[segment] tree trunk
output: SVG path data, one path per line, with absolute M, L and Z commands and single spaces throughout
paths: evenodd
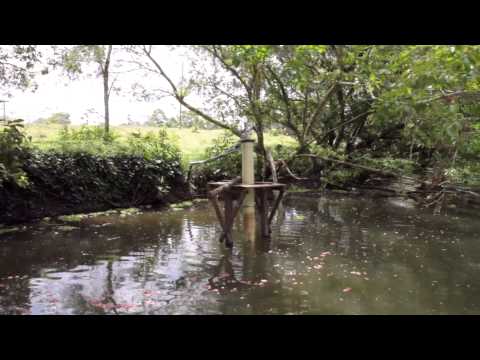
M 257 135 L 258 143 L 258 154 L 261 155 L 257 157 L 257 174 L 261 176 L 259 177 L 261 178 L 263 182 L 265 178 L 265 162 L 262 160 L 266 159 L 266 152 L 264 142 L 264 138 L 263 127 L 262 125 L 257 123 L 257 125 L 255 129 Z
M 113 46 L 108 44 L 108 48 L 102 73 L 103 77 L 104 104 L 104 111 L 105 133 L 104 135 L 106 140 L 108 137 L 110 124 L 109 109 L 109 98 L 110 94 L 109 79 L 109 72 L 110 60 Z
M 341 127 L 333 145 L 333 148 L 336 149 L 338 148 L 344 137 L 345 129 L 345 104 L 343 95 L 343 91 L 342 87 L 338 86 L 336 94 L 340 109 L 340 123 L 343 124 Z
M 110 121 L 109 114 L 109 91 L 108 80 L 109 82 L 108 75 L 108 70 L 104 77 L 103 81 L 104 85 L 104 117 L 105 133 L 105 137 L 107 137 L 109 133 L 109 125 Z

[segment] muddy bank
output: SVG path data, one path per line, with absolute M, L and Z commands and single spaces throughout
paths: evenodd
M 156 160 L 147 160 L 139 156 L 128 155 L 100 156 L 85 154 L 42 153 L 38 152 L 31 154 L 22 167 L 29 179 L 29 185 L 23 188 L 11 182 L 4 183 L 0 188 L 0 223 L 11 224 L 26 222 L 46 217 L 100 211 L 116 208 L 126 208 L 147 205 L 160 206 L 187 199 L 188 191 L 179 162 Z

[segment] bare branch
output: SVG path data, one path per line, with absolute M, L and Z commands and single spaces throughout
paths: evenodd
M 309 132 L 312 125 L 314 121 L 318 116 L 320 112 L 324 107 L 335 89 L 337 85 L 336 81 L 330 88 L 327 92 L 323 99 L 318 106 L 315 112 L 308 123 L 304 129 L 304 136 L 306 136 Z
M 151 46 L 147 51 L 146 47 L 142 47 L 145 54 L 155 66 L 160 74 L 169 84 L 172 89 L 175 98 L 183 105 L 188 109 L 194 113 L 200 116 L 206 120 L 214 124 L 219 127 L 223 128 L 230 131 L 237 136 L 241 135 L 240 131 L 234 127 L 228 125 L 216 120 L 199 109 L 186 102 L 183 95 L 179 93 L 178 89 L 168 75 L 164 71 L 160 64 L 152 57 L 151 52 Z

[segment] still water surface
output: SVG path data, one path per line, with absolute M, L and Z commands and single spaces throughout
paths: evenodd
M 433 215 L 429 212 L 417 209 L 404 201 L 392 199 L 369 199 L 332 195 L 316 198 L 293 195 L 286 198 L 273 222 L 271 241 L 250 242 L 244 239 L 240 215 L 234 229 L 235 247 L 228 251 L 218 241 L 220 229 L 209 203 L 198 204 L 189 210 L 152 212 L 125 217 L 113 215 L 87 219 L 73 229 L 61 228 L 49 223 L 40 223 L 19 232 L 0 235 L 0 314 L 432 314 L 480 314 L 480 222 L 475 210 L 449 209 L 446 215 Z

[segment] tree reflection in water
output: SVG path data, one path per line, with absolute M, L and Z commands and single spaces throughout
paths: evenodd
M 233 231 L 236 246 L 230 251 L 218 242 L 221 230 L 214 213 L 206 204 L 182 211 L 150 212 L 125 218 L 110 216 L 79 224 L 72 231 L 61 231 L 51 224 L 38 224 L 16 233 L 3 234 L 0 238 L 0 313 L 5 314 L 222 314 L 351 313 L 355 314 L 414 313 L 480 313 L 480 286 L 476 280 L 480 275 L 480 243 L 476 242 L 480 227 L 476 214 L 451 210 L 447 215 L 435 216 L 428 212 L 403 205 L 401 201 L 393 199 L 365 199 L 342 196 L 307 197 L 299 195 L 285 198 L 273 222 L 271 240 L 246 241 L 243 234 L 241 216 L 237 218 Z

